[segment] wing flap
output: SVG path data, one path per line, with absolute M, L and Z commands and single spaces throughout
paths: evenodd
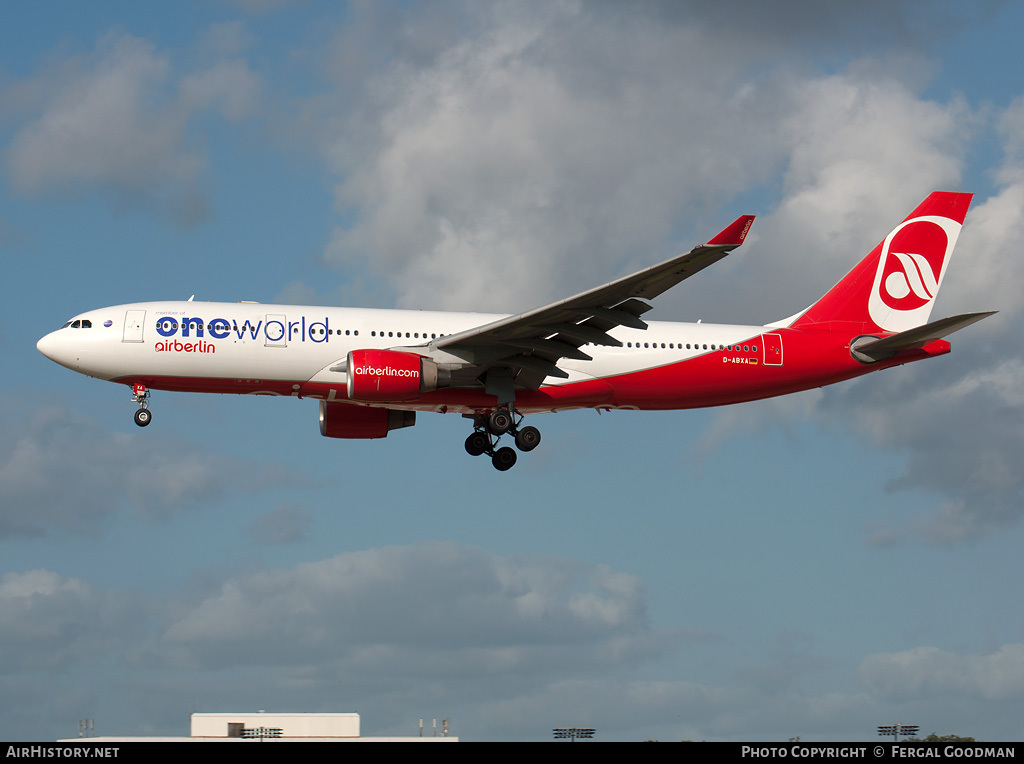
M 588 309 L 577 309 L 570 312 L 588 318 L 597 318 L 602 319 L 611 325 L 605 328 L 613 328 L 619 325 L 641 330 L 647 329 L 647 324 L 637 316 L 626 311 L 615 308 L 592 307 Z
M 559 341 L 540 338 L 530 338 L 525 340 L 509 340 L 505 343 L 512 347 L 552 356 L 554 360 L 565 358 L 587 361 L 593 360 L 592 357 L 575 346 Z
M 588 324 L 589 322 L 579 324 L 565 323 L 539 327 L 544 332 L 555 335 L 556 342 L 560 338 L 566 338 L 578 346 L 589 342 L 600 345 L 613 346 L 622 346 L 622 342 L 612 337 L 604 331 Z

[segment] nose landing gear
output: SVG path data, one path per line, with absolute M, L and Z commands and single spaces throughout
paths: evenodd
M 152 415 L 148 408 L 148 400 L 151 392 L 143 385 L 137 384 L 132 386 L 132 401 L 139 403 L 139 408 L 134 415 L 134 421 L 140 427 L 144 427 L 150 424 L 152 420 Z
M 488 416 L 482 415 L 473 415 L 474 430 L 467 438 L 465 444 L 466 452 L 473 456 L 488 454 L 496 470 L 505 471 L 514 466 L 517 460 L 517 452 L 509 446 L 497 448 L 498 443 L 503 435 L 512 434 L 516 448 L 523 452 L 532 451 L 540 443 L 541 437 L 539 430 L 534 426 L 519 427 L 524 418 L 522 414 L 507 407 L 500 407 Z

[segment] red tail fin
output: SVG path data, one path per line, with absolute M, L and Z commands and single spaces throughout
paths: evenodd
M 792 328 L 804 328 L 837 322 L 862 325 L 864 332 L 901 332 L 927 323 L 973 194 L 934 192 L 898 226 L 861 262 L 824 296 L 791 324 Z

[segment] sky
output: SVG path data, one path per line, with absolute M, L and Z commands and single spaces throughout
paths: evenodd
M 596 727 L 598 740 L 877 741 L 876 726 L 898 722 L 989 741 L 1020 740 L 1024 705 L 1024 614 L 1020 593 L 1024 468 L 1024 257 L 1024 83 L 1018 53 L 1024 6 L 997 2 L 457 2 L 196 1 L 171 4 L 39 2 L 4 7 L 0 47 L 0 740 L 49 740 L 76 735 L 78 719 L 94 719 L 97 735 L 185 735 L 191 711 L 360 712 L 363 735 L 416 735 L 419 719 L 447 718 L 461 740 L 546 740 L 554 727 Z M 951 355 L 822 389 L 718 410 L 549 414 L 532 418 L 545 440 L 506 474 L 464 453 L 465 420 L 437 414 L 371 443 L 321 438 L 315 401 L 154 392 L 152 426 L 136 428 L 129 389 L 76 375 L 36 352 L 35 341 L 79 312 L 107 305 L 169 299 L 524 312 L 690 250 L 743 213 L 759 216 L 742 249 L 657 299 L 649 319 L 763 324 L 792 315 L 816 300 L 934 189 L 976 194 L 932 318 L 991 309 L 1000 313 L 953 336 Z

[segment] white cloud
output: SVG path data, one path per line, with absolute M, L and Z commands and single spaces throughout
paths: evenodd
M 505 556 L 452 543 L 428 542 L 347 553 L 289 568 L 268 568 L 224 578 L 205 595 L 149 594 L 146 598 L 42 570 L 6 573 L 0 582 L 0 695 L 8 700 L 41 683 L 75 693 L 84 677 L 102 670 L 92 690 L 121 712 L 120 733 L 140 728 L 159 735 L 180 727 L 183 707 L 227 708 L 259 703 L 313 710 L 360 710 L 365 733 L 411 734 L 417 714 L 455 715 L 454 732 L 469 739 L 531 739 L 557 725 L 593 726 L 619 735 L 676 739 L 771 739 L 794 734 L 836 737 L 877 723 L 876 716 L 937 695 L 948 702 L 965 697 L 1017 702 L 1024 693 L 1024 646 L 1009 643 L 987 655 L 961 657 L 932 647 L 866 657 L 859 674 L 868 691 L 815 694 L 805 688 L 825 666 L 811 658 L 782 655 L 781 663 L 759 666 L 728 659 L 741 672 L 740 682 L 644 678 L 645 667 L 689 645 L 699 663 L 698 649 L 733 653 L 735 645 L 652 628 L 647 623 L 643 583 L 630 574 L 563 558 Z M 765 673 L 781 675 L 765 683 Z
M 229 0 L 230 3 L 247 12 L 258 15 L 272 13 L 288 7 L 303 4 L 308 0 Z
M 929 366 L 940 362 L 952 367 L 942 374 L 930 373 L 926 367 L 904 367 L 856 384 L 836 387 L 823 397 L 817 414 L 831 424 L 841 423 L 864 435 L 874 446 L 906 455 L 902 474 L 888 486 L 891 490 L 918 489 L 939 497 L 933 510 L 916 517 L 887 517 L 882 528 L 874 530 L 873 543 L 889 543 L 916 537 L 941 544 L 974 538 L 1018 523 L 1023 512 L 1020 499 L 1024 491 L 1021 455 L 1024 443 L 1020 424 L 1024 409 L 1019 391 L 1024 362 L 1015 354 L 1001 359 L 982 349 L 973 351 L 969 329 L 954 337 L 954 354 L 961 347 L 969 357 L 957 365 L 953 357 L 926 362 Z
M 861 677 L 875 695 L 898 700 L 921 698 L 963 696 L 1002 701 L 1024 699 L 1024 644 L 1016 643 L 1003 645 L 993 652 L 982 655 L 960 655 L 929 646 L 923 646 L 896 653 L 885 653 L 868 656 L 863 661 L 860 670 Z
M 130 643 L 118 648 L 118 667 L 129 666 L 141 702 L 160 686 L 163 699 L 152 712 L 169 720 L 168 708 L 197 699 L 206 707 L 236 707 L 259 697 L 311 709 L 338 710 L 338 702 L 354 704 L 364 716 L 364 735 L 384 724 L 392 734 L 402 732 L 396 718 L 413 725 L 419 707 L 457 714 L 463 732 L 503 729 L 502 708 L 533 706 L 533 711 L 517 721 L 515 735 L 528 735 L 529 721 L 564 709 L 566 703 L 612 713 L 598 698 L 630 699 L 635 706 L 651 709 L 665 696 L 711 697 L 721 691 L 694 686 L 650 691 L 631 678 L 636 669 L 701 638 L 652 628 L 647 624 L 645 588 L 635 575 L 564 558 L 503 556 L 486 550 L 441 541 L 344 553 L 318 561 L 233 575 L 216 584 L 204 595 L 162 595 L 153 600 Z
M 285 570 L 271 570 L 225 581 L 218 591 L 185 612 L 167 628 L 163 642 L 207 666 L 255 662 L 299 666 L 325 663 L 339 670 L 399 672 L 429 663 L 431 672 L 513 674 L 538 680 L 547 672 L 599 665 L 598 656 L 613 652 L 624 661 L 634 661 L 665 650 L 671 640 L 651 632 L 645 623 L 643 589 L 636 577 L 602 568 L 593 568 L 565 560 L 503 558 L 486 551 L 445 543 L 425 543 L 410 547 L 390 547 L 346 554 Z
M 455 734 L 523 737 L 556 724 L 572 708 L 572 723 L 594 723 L 622 730 L 677 723 L 683 713 L 694 736 L 711 728 L 729 734 L 721 719 L 734 713 L 737 705 L 752 713 L 759 695 L 683 681 L 636 680 L 635 670 L 687 643 L 706 640 L 653 629 L 646 622 L 646 599 L 642 583 L 634 575 L 563 558 L 505 556 L 452 543 L 428 542 L 411 546 L 370 549 L 285 568 L 249 572 L 224 579 L 198 601 L 181 594 L 148 595 L 144 603 L 132 593 L 104 589 L 42 569 L 0 577 L 0 665 L 9 681 L 0 685 L 0 695 L 7 697 L 42 679 L 38 672 L 27 678 L 25 668 L 52 671 L 75 661 L 79 674 L 104 667 L 95 691 L 132 699 L 122 714 L 162 719 L 153 732 L 165 732 L 180 724 L 174 710 L 195 702 L 219 708 L 245 706 L 254 697 L 271 698 L 281 706 L 337 710 L 339 701 L 357 704 L 364 719 L 364 734 L 384 724 L 390 734 L 413 734 L 395 720 L 413 724 L 417 707 L 457 712 Z M 59 678 L 47 672 L 42 681 L 54 683 Z
M 189 226 L 208 216 L 208 204 L 200 179 L 208 164 L 204 149 L 189 136 L 189 122 L 204 109 L 216 108 L 232 122 L 249 115 L 256 107 L 260 81 L 241 59 L 216 61 L 210 68 L 179 77 L 167 55 L 160 52 L 148 41 L 123 32 L 110 32 L 99 41 L 93 55 L 62 61 L 32 79 L 10 85 L 30 117 L 5 150 L 7 170 L 14 190 L 26 195 L 60 194 L 81 197 L 99 192 L 119 210 L 144 209 Z
M 132 616 L 139 615 L 138 604 L 130 597 L 114 596 L 77 579 L 65 578 L 49 570 L 33 570 L 22 573 L 9 572 L 0 577 L 0 670 L 7 675 L 31 668 L 67 666 L 72 661 L 84 664 L 103 659 L 132 629 Z
M 776 211 L 759 223 L 761 263 L 774 269 L 773 282 L 780 282 L 794 312 L 813 301 L 842 277 L 933 190 L 956 190 L 974 116 L 959 99 L 946 103 L 924 101 L 903 82 L 871 72 L 866 75 L 854 67 L 845 74 L 791 81 L 788 91 L 792 99 L 792 111 L 781 120 L 781 137 L 787 156 L 783 197 Z M 759 267 L 754 269 L 753 280 L 757 281 Z
M 985 200 L 977 199 L 968 216 L 957 246 L 957 254 L 943 287 L 947 291 L 952 311 L 997 310 L 1003 314 L 996 319 L 989 319 L 975 330 L 988 334 L 998 331 L 1000 325 L 1006 330 L 1007 322 L 1018 320 L 1024 304 L 1024 298 L 1018 286 L 1024 279 L 1024 259 L 1015 255 L 1024 237 L 1024 169 L 1006 165 L 1003 174 L 1010 182 L 1000 188 L 997 194 Z
M 733 67 L 726 60 L 702 78 L 682 78 L 715 46 L 684 26 L 661 27 L 642 17 L 613 27 L 614 19 L 596 19 L 566 3 L 539 14 L 495 12 L 476 37 L 462 40 L 416 71 L 397 65 L 369 82 L 367 100 L 381 106 L 370 115 L 379 122 L 374 131 L 363 125 L 323 148 L 342 178 L 337 190 L 338 209 L 358 212 L 353 224 L 337 228 L 326 253 L 330 262 L 347 268 L 367 262 L 376 273 L 388 273 L 406 306 L 521 309 L 593 281 L 627 257 L 645 264 L 659 256 L 681 206 L 722 198 L 764 175 L 773 158 L 759 156 L 757 135 L 742 115 L 765 95 L 758 90 L 737 91 Z M 607 42 L 615 30 L 617 65 L 609 67 Z M 699 102 L 715 115 L 710 120 L 695 109 Z M 628 76 L 643 69 L 644 78 Z
M 138 514 L 158 518 L 220 499 L 228 487 L 255 489 L 273 482 L 286 482 L 291 479 L 280 470 L 268 470 L 209 453 L 162 436 L 148 437 L 145 450 L 138 447 L 137 436 L 106 431 L 96 422 L 64 408 L 52 407 L 35 411 L 26 419 L 18 418 L 6 407 L 0 411 L 4 439 L 0 440 L 0 537 L 95 534 L 104 527 L 106 520 L 128 508 Z
M 237 59 L 216 63 L 208 69 L 183 77 L 180 88 L 181 105 L 189 112 L 209 108 L 217 108 L 224 118 L 232 122 L 237 122 L 255 112 L 258 106 L 260 91 L 260 81 L 243 60 Z
M 289 543 L 298 541 L 305 538 L 313 521 L 311 514 L 303 507 L 283 505 L 256 519 L 248 529 L 247 534 L 255 540 L 271 543 Z

